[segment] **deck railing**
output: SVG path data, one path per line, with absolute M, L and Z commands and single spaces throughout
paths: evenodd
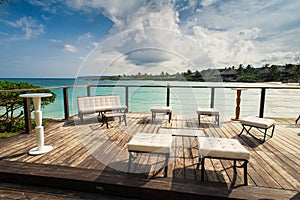
M 88 84 L 90 85 L 70 86 L 53 87 L 47 88 L 27 89 L 5 90 L 0 90 L 0 93 L 5 92 L 16 92 L 27 93 L 34 92 L 37 90 L 41 91 L 42 90 L 55 90 L 59 89 L 63 90 L 63 103 L 64 119 L 67 120 L 70 118 L 69 99 L 69 89 L 82 88 L 86 88 L 87 92 L 86 93 L 87 97 L 92 95 L 91 88 L 110 88 L 117 87 L 124 88 L 125 96 L 125 104 L 129 109 L 129 88 L 135 88 L 139 87 L 144 88 L 166 88 L 166 100 L 165 104 L 170 107 L 171 90 L 176 88 L 189 89 L 210 89 L 210 106 L 212 109 L 215 105 L 215 99 L 216 89 L 231 89 L 235 88 L 236 89 L 241 87 L 237 86 L 184 86 L 162 85 L 92 85 Z M 266 95 L 266 91 L 270 89 L 283 90 L 296 89 L 300 91 L 300 86 L 269 86 L 265 87 L 253 86 L 242 86 L 242 88 L 251 89 L 260 89 L 260 96 L 259 111 L 258 116 L 262 118 L 264 115 Z M 26 133 L 30 133 L 32 129 L 31 124 L 30 101 L 28 98 L 24 98 L 24 117 L 26 128 Z

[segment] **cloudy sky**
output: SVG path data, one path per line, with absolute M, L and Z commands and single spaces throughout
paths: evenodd
M 97 76 L 104 75 L 135 74 L 139 73 L 158 74 L 162 71 L 170 73 L 182 72 L 188 69 L 194 71 L 209 68 L 222 68 L 241 64 L 259 67 L 266 64 L 300 63 L 300 0 L 294 0 L 187 0 L 88 0 L 51 0 L 47 1 L 37 0 L 7 0 L 5 4 L 0 6 L 0 77 L 73 77 L 90 75 Z

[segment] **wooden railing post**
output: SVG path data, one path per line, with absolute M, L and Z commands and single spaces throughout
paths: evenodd
M 212 87 L 211 90 L 211 96 L 210 107 L 213 108 L 214 108 L 214 104 L 215 94 L 215 88 Z
M 125 102 L 128 109 L 127 108 L 127 112 L 129 109 L 129 88 L 127 85 L 125 88 Z
M 266 88 L 262 88 L 261 91 L 260 107 L 259 113 L 259 117 L 262 118 L 264 117 L 264 112 L 265 102 Z
M 91 96 L 91 89 L 90 82 L 87 86 L 87 96 Z
M 167 88 L 167 100 L 166 105 L 169 106 L 170 104 L 170 86 L 168 83 Z
M 64 112 L 65 120 L 68 120 L 69 118 L 69 110 L 68 95 L 68 88 L 63 88 L 63 92 L 64 104 Z
M 32 129 L 31 113 L 30 110 L 30 98 L 23 98 L 24 112 L 25 129 L 25 133 L 30 133 Z M 24 92 L 24 94 L 28 93 L 29 92 Z

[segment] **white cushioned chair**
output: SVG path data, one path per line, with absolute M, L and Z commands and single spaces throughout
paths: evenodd
M 127 147 L 129 154 L 129 161 L 128 170 L 130 173 L 131 163 L 133 159 L 134 158 L 132 154 L 135 153 L 147 153 L 158 154 L 162 154 L 166 156 L 165 163 L 164 172 L 164 176 L 167 177 L 168 165 L 170 154 L 172 142 L 172 135 L 170 134 L 163 134 L 143 133 L 136 133 L 132 138 L 129 142 L 128 141 Z
M 199 154 L 200 154 L 198 167 L 198 169 L 201 162 L 201 178 L 202 182 L 204 180 L 205 164 L 205 158 L 218 159 L 233 160 L 234 162 L 234 171 L 236 174 L 236 168 L 239 167 L 243 167 L 244 169 L 244 184 L 246 185 L 248 184 L 247 175 L 247 165 L 250 158 L 250 154 L 249 151 L 244 148 L 237 139 L 222 138 L 206 137 L 199 137 L 197 138 L 198 142 Z M 243 161 L 243 164 L 240 166 L 236 166 L 236 161 Z
M 265 142 L 266 137 L 268 129 L 272 128 L 271 134 L 270 137 L 273 137 L 275 126 L 275 121 L 271 119 L 260 118 L 251 116 L 250 117 L 246 117 L 240 120 L 240 122 L 243 128 L 239 135 L 240 136 L 243 132 L 244 130 L 253 137 L 257 138 L 249 131 L 254 127 L 258 129 L 258 130 L 264 134 L 264 136 L 262 142 Z M 263 130 L 265 131 L 261 131 L 261 129 Z

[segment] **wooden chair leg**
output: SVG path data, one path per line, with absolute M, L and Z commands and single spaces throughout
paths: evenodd
M 105 117 L 105 121 L 107 129 L 109 128 L 108 121 L 108 117 Z
M 297 125 L 299 118 L 300 120 L 300 115 L 299 115 L 295 122 Z
M 272 130 L 271 137 L 273 137 L 275 128 L 275 125 L 273 125 Z
M 155 118 L 155 112 L 152 111 L 152 124 Z
M 168 167 L 170 154 L 166 154 L 165 166 L 164 171 L 164 177 L 167 177 L 168 171 Z
M 248 178 L 247 174 L 248 175 L 247 171 L 247 167 L 248 161 L 245 161 L 244 166 L 244 183 L 247 187 L 248 183 L 248 179 L 247 176 Z
M 218 127 L 219 125 L 219 115 L 215 115 L 215 120 Z
M 266 138 L 267 132 L 268 129 L 266 128 L 264 133 L 264 137 L 262 142 L 264 143 Z
M 239 134 L 238 136 L 242 136 L 240 135 L 242 134 L 244 130 L 246 130 L 245 126 L 243 125 L 242 124 L 243 128 Z
M 204 181 L 204 177 L 205 167 L 204 168 L 205 161 L 205 157 L 203 157 L 201 161 L 201 181 Z
M 126 115 L 124 113 L 124 120 L 125 126 L 127 126 Z
M 129 152 L 129 157 L 128 168 L 128 172 L 130 172 L 131 168 L 131 163 L 133 156 L 132 157 L 132 152 Z
M 169 124 L 171 119 L 172 113 L 172 112 L 167 113 L 169 114 Z

